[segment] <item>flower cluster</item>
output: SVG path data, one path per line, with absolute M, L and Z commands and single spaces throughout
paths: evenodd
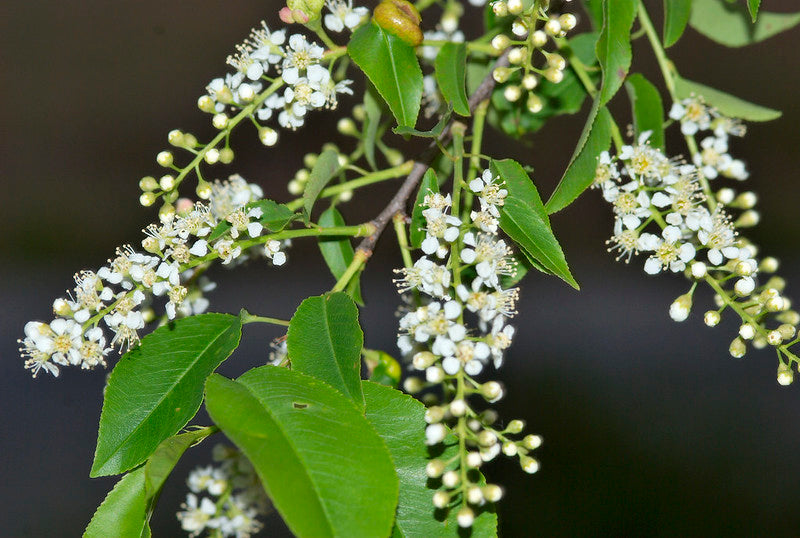
M 649 143 L 649 132 L 644 132 L 635 145 L 624 145 L 615 158 L 605 152 L 599 157 L 594 184 L 612 206 L 615 215 L 614 234 L 609 241 L 610 249 L 627 262 L 638 252 L 648 254 L 643 270 L 650 275 L 663 271 L 684 272 L 693 283 L 691 289 L 672 303 L 668 312 L 675 321 L 684 321 L 690 315 L 693 295 L 698 282 L 704 281 L 713 289 L 718 310 L 707 310 L 703 319 L 708 326 L 717 326 L 725 309 L 733 310 L 742 320 L 739 334 L 729 347 L 733 357 L 743 357 L 748 340 L 758 349 L 772 344 L 780 357 L 779 382 L 786 385 L 792 381 L 791 363 L 798 359 L 788 348 L 794 344 L 800 315 L 792 310 L 790 300 L 781 295 L 786 282 L 776 276 L 759 283 L 760 275 L 776 271 L 778 263 L 774 258 L 756 259 L 757 247 L 738 234 L 738 229 L 756 223 L 759 217 L 753 208 L 756 198 L 752 192 L 737 194 L 727 186 L 714 192 L 707 181 L 720 175 L 738 180 L 748 177 L 743 164 L 724 153 L 713 159 L 708 158 L 706 143 L 694 157 L 695 165 L 669 158 Z M 743 134 L 744 128 L 737 122 L 704 105 L 700 98 L 692 98 L 672 107 L 671 117 L 681 120 L 683 133 L 689 136 L 704 129 L 715 129 L 713 145 L 727 143 L 727 134 Z M 736 221 L 729 210 L 742 211 Z
M 539 464 L 527 454 L 542 442 L 537 436 L 529 436 L 520 441 L 511 440 L 510 436 L 522 432 L 523 424 L 517 419 L 501 430 L 493 428 L 498 416 L 491 409 L 478 413 L 469 401 L 473 395 L 491 403 L 502 399 L 504 389 L 497 381 L 478 382 L 475 378 L 485 370 L 491 361 L 496 369 L 501 366 L 505 350 L 510 346 L 515 330 L 507 321 L 516 314 L 517 288 L 506 288 L 503 281 L 516 275 L 516 263 L 506 242 L 496 235 L 500 207 L 508 193 L 488 169 L 469 183 L 470 194 L 479 201 L 479 209 L 470 211 L 468 223 L 450 213 L 454 203 L 451 196 L 432 192 L 424 197 L 425 237 L 422 243 L 423 255 L 412 266 L 398 271 L 403 277 L 396 281 L 400 292 L 414 291 L 418 295 L 417 306 L 401 316 L 398 346 L 404 355 L 411 358 L 411 367 L 424 373 L 424 380 L 414 377 L 407 379 L 404 386 L 411 393 L 442 385 L 445 403 L 428 407 L 426 437 L 428 446 L 435 447 L 453 434 L 458 440 L 459 451 L 455 454 L 430 460 L 427 469 L 428 477 L 441 483 L 432 500 L 437 509 L 458 508 L 457 520 L 461 527 L 470 527 L 480 506 L 500 500 L 503 490 L 495 484 L 482 485 L 478 467 L 495 458 L 501 451 L 508 456 L 519 456 L 524 471 L 535 472 Z
M 346 28 L 351 31 L 359 25 L 368 14 L 369 10 L 365 7 L 354 7 L 351 0 L 326 0 L 326 6 L 330 13 L 325 15 L 323 20 L 326 28 L 333 32 L 342 32 Z
M 556 52 L 550 52 L 544 49 L 551 40 L 563 37 L 577 25 L 577 18 L 572 14 L 548 14 L 546 9 L 534 6 L 525 10 L 521 0 L 499 0 L 492 3 L 493 12 L 500 17 L 511 15 L 516 17 L 511 27 L 513 39 L 504 34 L 499 34 L 492 39 L 492 46 L 498 53 L 508 50 L 508 59 L 511 66 L 494 68 L 493 77 L 497 83 L 503 84 L 503 95 L 510 103 L 521 102 L 526 94 L 524 101 L 527 109 L 534 114 L 540 112 L 544 106 L 544 101 L 535 91 L 542 77 L 550 83 L 557 84 L 563 80 L 567 63 L 564 57 Z M 538 59 L 537 51 L 541 56 L 544 64 L 537 68 Z
M 214 182 L 208 204 L 179 203 L 179 211 L 157 225 L 153 223 L 144 230 L 146 236 L 142 243 L 143 253 L 128 245 L 117 249 L 116 256 L 96 271 L 85 270 L 75 275 L 76 285 L 67 297 L 56 299 L 52 307 L 57 318 L 48 323 L 33 321 L 26 324 L 20 351 L 34 377 L 43 369 L 57 377 L 60 366 L 72 365 L 87 369 L 106 364 L 105 357 L 115 345 L 122 353 L 139 342 L 139 331 L 156 316 L 150 305 L 154 297 L 166 299 L 165 310 L 167 319 L 203 313 L 210 303 L 202 294 L 214 288 L 214 284 L 201 276 L 211 260 L 220 259 L 223 264 L 239 263 L 253 252 L 244 253 L 242 239 L 267 238 L 262 253 L 276 265 L 282 265 L 286 260 L 281 243 L 262 235 L 264 229 L 259 220 L 262 211 L 257 207 L 247 209 L 246 204 L 260 199 L 263 193 L 257 185 L 248 183 L 239 176 L 232 176 L 227 182 Z M 112 335 L 110 341 L 100 322 Z
M 220 465 L 197 468 L 188 475 L 187 484 L 190 490 L 180 512 L 176 513 L 183 529 L 196 537 L 205 530 L 214 531 L 216 536 L 234 536 L 238 538 L 246 538 L 258 532 L 263 525 L 256 519 L 271 512 L 271 506 L 258 477 L 249 461 L 238 450 L 218 444 L 213 451 L 213 459 Z
M 307 111 L 319 108 L 336 108 L 338 93 L 352 94 L 351 80 L 333 81 L 329 69 L 322 65 L 324 49 L 301 34 L 293 34 L 287 37 L 285 30 L 270 31 L 263 21 L 262 26 L 252 31 L 248 39 L 242 44 L 237 46 L 237 54 L 228 57 L 227 62 L 237 71 L 215 79 L 207 86 L 207 94 L 199 98 L 198 105 L 201 110 L 215 114 L 214 124 L 218 126 L 227 124 L 225 112 L 228 108 L 239 111 L 255 101 L 257 105 L 253 113 L 260 122 L 270 120 L 277 111 L 277 121 L 281 127 L 293 130 L 303 125 Z M 265 82 L 276 82 L 269 75 L 274 72 L 286 86 L 282 94 L 260 95 Z M 355 10 L 342 11 L 332 4 L 333 20 L 342 12 L 342 24 L 349 27 Z M 265 144 L 273 145 L 277 139 L 274 130 L 261 128 L 260 136 Z

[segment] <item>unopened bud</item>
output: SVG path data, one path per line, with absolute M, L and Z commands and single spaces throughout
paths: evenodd
M 183 145 L 184 134 L 179 130 L 176 129 L 169 132 L 167 137 L 169 144 L 175 146 L 179 147 Z
M 457 516 L 457 520 L 459 527 L 464 528 L 468 528 L 472 526 L 474 522 L 474 512 L 470 508 L 465 506 L 459 510 Z
M 721 318 L 720 314 L 716 311 L 711 310 L 704 313 L 704 323 L 709 327 L 716 327 L 719 323 Z
M 772 257 L 765 257 L 759 265 L 759 270 L 766 273 L 773 273 L 778 270 L 779 262 L 776 258 Z
M 357 136 L 359 133 L 356 125 L 352 118 L 346 117 L 342 117 L 337 123 L 337 129 L 341 134 L 351 136 Z
M 520 459 L 520 464 L 523 470 L 527 473 L 532 474 L 536 473 L 539 469 L 539 464 L 537 460 L 533 458 L 526 456 L 522 456 Z
M 206 152 L 203 158 L 206 163 L 211 164 L 216 164 L 219 160 L 219 155 L 220 157 L 219 151 L 215 148 L 209 148 Z
M 162 190 L 166 192 L 174 189 L 176 182 L 175 178 L 171 175 L 163 175 L 159 180 L 159 185 Z
M 707 265 L 703 262 L 695 261 L 697 262 L 692 263 L 691 268 L 690 267 L 692 276 L 696 279 L 701 279 L 705 277 L 707 273 Z
M 278 140 L 278 134 L 276 130 L 270 127 L 260 127 L 258 133 L 259 139 L 263 145 L 270 147 L 275 145 Z
M 750 209 L 741 214 L 735 223 L 735 226 L 741 228 L 752 227 L 758 224 L 760 220 L 760 215 L 756 210 Z
M 577 19 L 574 15 L 570 13 L 566 13 L 561 15 L 558 19 L 561 26 L 562 31 L 569 31 L 575 28 L 577 24 Z
M 522 0 L 507 0 L 507 4 L 508 12 L 513 15 L 518 15 L 522 12 L 524 8 Z
M 449 410 L 451 414 L 455 417 L 459 417 L 463 416 L 466 412 L 467 406 L 466 402 L 462 399 L 456 399 L 451 402 Z
M 526 104 L 527 109 L 532 113 L 536 113 L 541 112 L 544 106 L 543 100 L 537 95 L 533 93 L 529 93 Z
M 493 78 L 496 82 L 501 84 L 507 81 L 513 71 L 512 69 L 505 67 L 498 67 L 493 70 L 492 73 Z
M 513 65 L 518 65 L 524 62 L 527 58 L 527 54 L 525 49 L 521 47 L 515 47 L 510 50 L 508 54 L 508 58 L 509 62 Z
M 542 48 L 547 44 L 548 38 L 547 34 L 543 30 L 538 30 L 533 33 L 531 40 L 534 47 L 538 48 Z
M 752 277 L 747 276 L 742 278 L 738 279 L 734 285 L 734 289 L 737 294 L 743 297 L 750 294 L 754 291 L 755 287 L 755 282 Z
M 444 418 L 444 411 L 441 407 L 437 406 L 433 406 L 426 409 L 424 418 L 426 422 L 430 424 L 437 423 L 441 422 Z
M 428 477 L 433 478 L 437 478 L 441 476 L 444 471 L 445 465 L 443 461 L 438 459 L 433 459 L 428 462 L 426 466 L 426 473 Z
M 530 450 L 534 450 L 541 446 L 543 441 L 541 437 L 542 436 L 529 434 L 523 438 L 523 443 L 524 447 Z
M 229 118 L 226 114 L 222 113 L 218 113 L 213 116 L 212 121 L 212 125 L 217 129 L 221 130 L 227 127 L 229 122 Z
M 729 349 L 730 354 L 735 358 L 742 358 L 746 353 L 747 348 L 745 342 L 740 337 L 736 337 L 731 343 Z
M 467 489 L 467 502 L 473 505 L 478 505 L 485 501 L 480 487 L 476 486 L 472 486 Z
M 170 167 L 173 163 L 173 154 L 168 151 L 163 151 L 157 154 L 156 160 L 159 165 L 163 167 Z
M 515 443 L 509 441 L 502 444 L 502 452 L 507 456 L 512 457 L 516 455 L 518 451 L 517 446 Z
M 503 489 L 499 485 L 493 484 L 488 484 L 482 488 L 483 496 L 487 501 L 492 502 L 497 502 L 501 500 L 503 496 Z
M 742 192 L 739 196 L 737 196 L 734 203 L 738 207 L 744 209 L 751 209 L 756 205 L 757 201 L 757 196 L 753 191 Z
M 214 100 L 208 95 L 202 95 L 198 100 L 197 104 L 199 109 L 204 112 L 209 113 L 214 113 L 216 112 Z
M 688 293 L 678 297 L 671 305 L 669 310 L 669 314 L 672 319 L 677 322 L 685 321 L 688 317 L 692 306 L 692 295 Z
M 551 68 L 546 69 L 544 73 L 544 77 L 549 81 L 556 84 L 560 83 L 564 77 L 563 71 L 553 67 L 549 67 Z
M 156 190 L 159 186 L 157 181 L 153 176 L 147 176 L 142 178 L 139 182 L 139 186 L 142 191 L 149 191 Z
M 446 508 L 450 501 L 450 495 L 446 492 L 442 491 L 438 491 L 434 493 L 432 502 L 435 507 L 439 509 L 443 509 Z
M 725 187 L 721 189 L 716 193 L 716 197 L 717 201 L 724 205 L 730 205 L 735 198 L 736 193 L 733 189 Z
M 196 193 L 200 199 L 206 200 L 210 198 L 212 191 L 212 186 L 207 182 L 203 181 L 196 187 Z
M 481 446 L 486 447 L 490 447 L 497 443 L 498 440 L 496 435 L 492 431 L 488 430 L 483 430 L 478 436 L 478 442 Z
M 522 82 L 522 86 L 527 90 L 531 90 L 535 89 L 538 85 L 538 79 L 536 75 L 532 73 L 529 73 L 523 77 Z
M 445 428 L 441 423 L 427 425 L 425 433 L 427 445 L 434 445 L 439 443 L 445 438 L 446 432 Z
M 233 161 L 234 157 L 234 153 L 232 149 L 228 147 L 219 150 L 219 161 L 224 164 L 229 164 Z
M 506 429 L 507 432 L 514 434 L 520 433 L 524 428 L 524 421 L 516 419 L 511 421 L 510 421 Z
M 494 14 L 499 17 L 506 17 L 509 13 L 508 7 L 506 2 L 502 0 L 492 2 L 492 9 Z
M 499 382 L 494 381 L 490 381 L 483 384 L 480 389 L 481 393 L 487 401 L 492 402 L 496 401 L 502 398 L 504 392 L 502 386 Z
M 551 36 L 558 36 L 562 33 L 562 28 L 561 24 L 557 18 L 550 18 L 545 24 L 544 29 L 547 34 Z
M 777 331 L 779 331 L 783 340 L 790 340 L 795 337 L 796 333 L 796 328 L 792 325 L 783 323 L 778 327 Z
M 528 28 L 525 22 L 520 19 L 516 19 L 512 24 L 512 33 L 516 36 L 521 38 L 526 36 L 528 32 Z
M 767 335 L 767 340 L 769 344 L 773 346 L 777 346 L 781 344 L 783 340 L 781 333 L 777 330 L 771 330 Z
M 242 83 L 237 89 L 237 91 L 239 98 L 242 102 L 247 103 L 251 102 L 254 98 L 256 94 L 253 88 L 250 84 L 246 83 Z
M 422 390 L 423 386 L 421 379 L 417 377 L 409 377 L 403 382 L 403 387 L 406 392 L 410 394 L 414 394 Z
M 472 451 L 467 454 L 466 461 L 468 467 L 472 468 L 476 468 L 480 467 L 483 462 L 479 452 Z
M 505 87 L 503 95 L 509 102 L 515 102 L 519 100 L 522 94 L 520 87 L 516 85 L 509 85 Z
M 504 34 L 499 34 L 493 38 L 491 42 L 492 47 L 497 51 L 500 52 L 506 51 L 504 50 L 509 47 L 510 43 L 510 38 Z
M 793 381 L 793 372 L 791 369 L 791 367 L 781 363 L 778 368 L 777 376 L 777 380 L 780 385 L 785 386 L 790 385 Z
M 457 486 L 460 482 L 460 477 L 458 472 L 452 470 L 445 472 L 442 476 L 442 484 L 449 488 L 453 488 Z

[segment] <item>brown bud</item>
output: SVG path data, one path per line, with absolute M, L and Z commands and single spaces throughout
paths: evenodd
M 414 47 L 420 45 L 423 40 L 423 34 L 419 26 L 421 19 L 420 13 L 415 6 L 406 0 L 383 0 L 375 9 L 373 13 L 373 20 L 382 28 L 395 35 L 408 44 Z

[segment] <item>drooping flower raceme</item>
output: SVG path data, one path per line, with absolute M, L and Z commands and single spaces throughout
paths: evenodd
M 476 379 L 490 367 L 499 368 L 514 335 L 514 328 L 508 322 L 516 313 L 517 289 L 506 287 L 504 279 L 513 278 L 516 273 L 516 263 L 506 242 L 496 234 L 498 210 L 508 193 L 488 169 L 468 184 L 478 204 L 467 223 L 452 214 L 452 197 L 430 192 L 424 199 L 422 214 L 425 218 L 425 239 L 422 243 L 423 255 L 411 266 L 398 271 L 402 276 L 397 282 L 400 293 L 414 291 L 419 294 L 417 303 L 403 314 L 399 323 L 398 347 L 410 361 L 413 369 L 423 373 L 425 380 L 411 376 L 403 385 L 410 392 L 442 386 L 445 403 L 428 407 L 426 437 L 428 445 L 438 445 L 451 435 L 458 439 L 459 454 L 448 460 L 432 459 L 427 466 L 428 476 L 440 484 L 433 497 L 433 505 L 440 509 L 458 509 L 457 520 L 461 527 L 470 527 L 477 511 L 501 498 L 503 489 L 493 484 L 480 485 L 477 470 L 481 464 L 495 458 L 501 451 L 508 456 L 518 456 L 525 472 L 536 472 L 539 464 L 527 454 L 540 445 L 541 438 L 530 435 L 519 441 L 510 437 L 523 431 L 522 421 L 511 421 L 505 429 L 495 429 L 497 415 L 493 410 L 476 411 L 470 402 L 470 396 L 478 395 L 488 402 L 496 402 L 504 395 L 502 385 L 495 381 L 480 382 Z

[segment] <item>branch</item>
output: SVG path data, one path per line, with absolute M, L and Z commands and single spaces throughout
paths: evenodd
M 445 145 L 451 140 L 452 119 L 438 138 L 424 151 L 414 159 L 414 165 L 411 171 L 397 192 L 380 214 L 370 222 L 375 228 L 375 232 L 361 241 L 357 249 L 367 257 L 371 255 L 378 240 L 384 229 L 395 214 L 404 212 L 408 200 L 418 185 L 432 161 L 438 153 L 439 145 Z M 508 66 L 508 52 L 506 51 L 497 60 L 490 71 L 469 99 L 469 109 L 473 113 L 479 104 L 490 97 L 496 83 L 492 75 L 495 68 Z

